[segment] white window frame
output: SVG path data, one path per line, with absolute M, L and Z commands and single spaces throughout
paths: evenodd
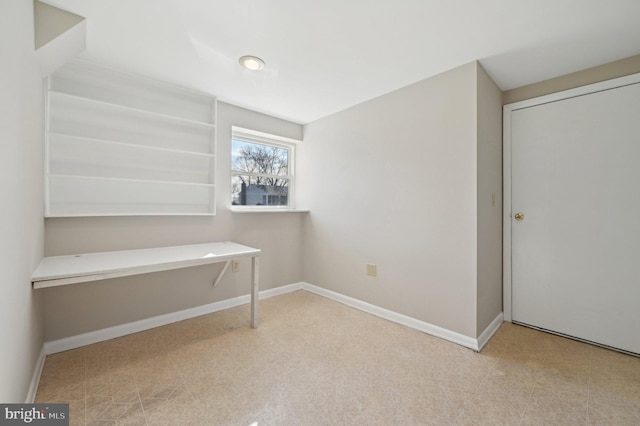
M 280 177 L 288 180 L 288 192 L 287 197 L 288 201 L 288 205 L 262 205 L 258 206 L 250 205 L 232 205 L 232 211 L 270 211 L 295 210 L 295 147 L 300 141 L 298 140 L 270 134 L 240 127 L 232 126 L 232 135 L 230 143 L 233 144 L 233 140 L 237 140 L 266 145 L 287 149 L 288 153 L 288 174 Z M 229 184 L 231 184 L 233 176 L 240 175 L 263 176 L 261 175 L 243 172 L 237 172 L 233 170 L 233 154 L 232 151 L 230 160 L 231 166 Z M 229 200 L 230 205 L 232 200 Z

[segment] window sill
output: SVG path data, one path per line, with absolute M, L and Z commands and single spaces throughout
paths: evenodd
M 232 213 L 307 213 L 310 211 L 307 209 L 285 208 L 280 208 L 276 207 L 272 208 L 268 208 L 240 207 L 231 207 Z

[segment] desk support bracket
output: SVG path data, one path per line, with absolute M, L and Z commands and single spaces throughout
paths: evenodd
M 232 261 L 231 260 L 227 260 L 229 261 L 226 261 L 222 269 L 219 273 L 213 284 L 213 288 L 217 287 L 219 284 L 226 271 L 230 265 Z

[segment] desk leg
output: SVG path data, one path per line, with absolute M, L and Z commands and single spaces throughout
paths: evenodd
M 257 328 L 258 303 L 259 279 L 259 257 L 255 255 L 252 259 L 251 276 L 252 274 L 251 293 L 251 325 L 253 328 Z

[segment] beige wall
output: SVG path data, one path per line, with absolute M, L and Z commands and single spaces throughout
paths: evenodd
M 572 73 L 522 87 L 503 92 L 503 104 L 507 104 L 565 90 L 636 73 L 640 73 L 640 55 L 636 55 L 631 57 Z
M 402 89 L 305 126 L 305 140 L 298 148 L 298 196 L 300 207 L 311 207 L 311 213 L 240 214 L 229 211 L 229 162 L 218 161 L 218 214 L 214 217 L 180 217 L 52 218 L 46 220 L 46 255 L 54 255 L 230 240 L 262 248 L 261 289 L 265 289 L 296 282 L 306 281 L 474 338 L 501 312 L 501 188 L 500 92 L 482 68 L 475 62 Z M 248 292 L 249 266 L 246 261 L 239 273 L 228 273 L 220 286 L 212 291 L 211 280 L 222 266 L 214 265 L 45 289 L 45 340 L 54 340 L 238 296 Z M 220 102 L 219 107 L 218 158 L 230 158 L 231 125 L 235 125 L 301 140 L 302 127 L 297 125 Z M 365 275 L 365 263 L 377 263 L 379 275 L 376 279 Z
M 217 185 L 217 215 L 212 217 L 129 217 L 75 218 L 51 218 L 46 220 L 46 255 L 53 255 L 140 248 L 230 240 L 262 249 L 260 277 L 261 290 L 302 281 L 302 213 L 271 213 L 267 214 L 231 213 L 230 208 L 230 150 L 231 126 L 234 125 L 301 140 L 302 126 L 223 103 L 218 104 L 218 156 L 216 177 Z M 45 297 L 45 340 L 49 341 L 226 299 L 249 293 L 250 262 L 242 260 L 240 273 L 227 272 L 219 287 L 212 289 L 212 281 L 222 265 L 211 265 L 60 287 L 43 290 Z
M 478 167 L 500 165 L 500 155 L 493 149 L 500 141 L 494 133 L 500 129 L 500 103 L 496 93 L 475 63 L 471 63 L 305 125 L 305 140 L 300 153 L 298 181 L 302 205 L 311 209 L 304 228 L 304 280 L 311 283 L 473 338 L 477 335 L 478 192 Z M 481 293 L 497 300 L 482 300 L 482 318 L 500 304 L 501 294 L 495 294 L 493 280 Z M 477 108 L 483 109 L 481 137 L 487 148 L 479 160 L 477 154 Z M 496 175 L 489 172 L 487 180 L 482 173 L 482 190 L 500 191 Z M 378 278 L 365 276 L 366 263 L 378 264 Z M 488 102 L 477 99 L 486 93 L 492 94 Z M 482 89 L 478 90 L 478 76 L 482 76 Z M 497 117 L 497 123 L 487 123 Z
M 481 334 L 502 311 L 502 163 L 502 93 L 482 67 L 477 66 L 477 158 L 478 164 L 477 187 L 477 219 L 478 223 L 477 236 L 477 335 Z
M 28 392 L 30 382 L 41 350 L 43 338 L 42 325 L 42 295 L 32 290 L 30 280 L 32 272 L 43 254 L 43 146 L 43 134 L 42 81 L 34 53 L 33 24 L 33 3 L 29 1 L 1 1 L 0 7 L 0 194 L 2 201 L 0 212 L 0 346 L 0 401 L 4 403 L 14 402 L 24 403 Z

